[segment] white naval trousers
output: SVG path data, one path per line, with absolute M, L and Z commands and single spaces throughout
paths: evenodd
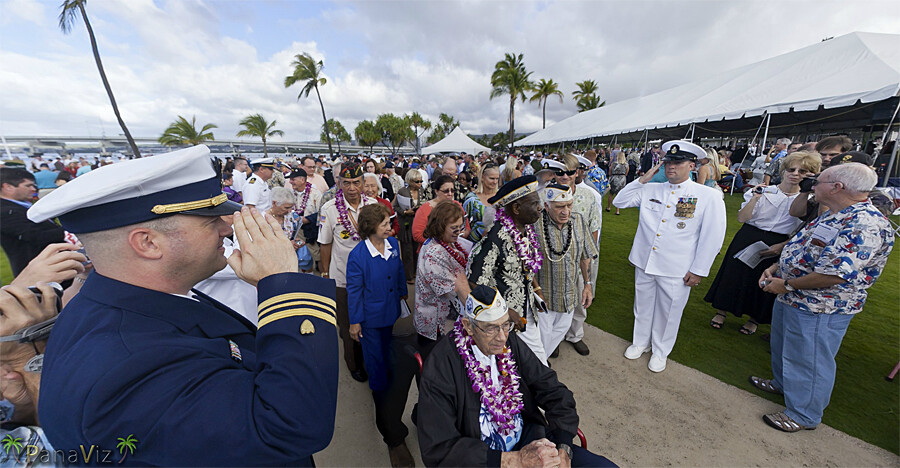
M 551 311 L 544 313 L 539 313 L 539 322 L 544 351 L 548 355 L 552 354 L 555 349 L 563 340 L 573 321 L 573 311 L 559 312 Z
M 651 345 L 653 354 L 665 358 L 670 354 L 675 343 L 683 311 L 689 297 L 691 288 L 684 285 L 683 278 L 652 275 L 646 273 L 643 269 L 635 267 L 635 287 L 633 344 L 646 348 Z
M 547 354 L 544 349 L 544 345 L 542 339 L 540 322 L 536 323 L 533 315 L 529 312 L 527 315 L 527 324 L 525 332 L 518 332 L 519 339 L 528 345 L 528 346 L 545 366 L 547 366 Z M 541 316 L 537 320 L 542 320 L 546 314 L 541 313 Z

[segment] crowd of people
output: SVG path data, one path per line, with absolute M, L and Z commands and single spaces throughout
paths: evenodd
M 894 207 L 877 189 L 872 157 L 850 149 L 848 137 L 837 136 L 799 145 L 783 138 L 746 166 L 755 151 L 707 148 L 679 139 L 652 146 L 645 152 L 605 147 L 555 154 L 456 154 L 440 158 L 408 155 L 213 159 L 204 145 L 71 173 L 67 164 L 37 161 L 35 167 L 2 167 L 2 243 L 16 279 L 0 291 L 3 338 L 51 323 L 52 332 L 1 342 L 5 430 L 23 431 L 49 454 L 88 442 L 111 448 L 126 434 L 138 434 L 140 449 L 127 455 L 138 464 L 313 464 L 312 455 L 327 446 L 333 434 L 340 353 L 351 377 L 371 388 L 377 429 L 386 444 L 392 466 L 414 466 L 402 417 L 412 379 L 418 383 L 419 398 L 414 417 L 423 462 L 429 466 L 614 466 L 611 462 L 572 443 L 579 426 L 574 397 L 551 367 L 564 341 L 585 356 L 584 324 L 590 307 L 597 314 L 609 305 L 596 299 L 603 212 L 639 207 L 639 221 L 628 260 L 635 266 L 633 339 L 623 355 L 632 361 L 649 352 L 648 370 L 664 372 L 692 289 L 714 274 L 706 299 L 716 311 L 709 325 L 720 330 L 729 314 L 749 317 L 739 332 L 754 335 L 759 324 L 771 324 L 772 379 L 751 376 L 752 386 L 785 396 L 785 411 L 763 416 L 765 423 L 785 432 L 816 428 L 828 403 L 836 371 L 834 359 L 851 318 L 863 308 L 867 290 L 877 279 L 893 246 L 894 232 L 885 215 Z M 743 190 L 744 202 L 736 215 L 743 226 L 728 246 L 718 272 L 710 271 L 726 239 L 725 190 Z M 412 354 L 393 335 L 394 323 L 409 314 L 415 331 Z M 417 353 L 423 366 L 410 365 Z

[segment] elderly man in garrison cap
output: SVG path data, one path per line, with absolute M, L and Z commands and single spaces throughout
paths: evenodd
M 546 303 L 548 312 L 539 314 L 539 321 L 544 350 L 551 357 L 570 329 L 577 306 L 587 309 L 593 300 L 593 296 L 591 263 L 597 256 L 596 245 L 582 216 L 573 210 L 574 196 L 568 186 L 553 184 L 544 189 L 545 208 L 540 221 L 536 223 L 539 244 L 544 261 L 538 276 L 538 282 L 543 289 L 538 293 Z
M 523 176 L 505 183 L 495 196 L 488 200 L 496 209 L 496 221 L 473 249 L 467 267 L 469 281 L 497 289 L 506 299 L 510 307 L 524 323 L 525 328 L 520 334 L 520 339 L 528 345 L 542 363 L 547 364 L 547 359 L 535 313 L 538 304 L 536 292 L 541 291 L 536 276 L 543 263 L 534 225 L 539 220 L 543 206 L 539 191 L 539 184 L 536 176 Z
M 660 372 L 665 369 L 667 358 L 675 343 L 682 314 L 692 287 L 699 285 L 703 277 L 708 276 L 711 266 L 723 243 L 726 226 L 726 211 L 722 194 L 714 189 L 691 181 L 689 176 L 698 158 L 707 155 L 703 149 L 687 141 L 674 140 L 663 144 L 664 159 L 639 178 L 626 185 L 612 203 L 618 208 L 640 207 L 639 223 L 629 259 L 635 267 L 635 286 L 633 343 L 625 352 L 626 359 L 636 359 L 652 348 L 652 354 L 648 366 L 651 371 Z M 664 163 L 667 183 L 649 183 Z
M 345 362 L 353 378 L 361 383 L 369 379 L 365 370 L 361 345 L 350 336 L 349 307 L 346 286 L 346 270 L 349 254 L 362 239 L 359 234 L 357 222 L 360 210 L 364 205 L 379 203 L 375 198 L 366 197 L 362 192 L 363 182 L 363 170 L 360 164 L 353 162 L 342 165 L 340 172 L 340 181 L 334 198 L 322 204 L 319 215 L 319 231 L 317 240 L 320 250 L 320 268 L 323 277 L 334 279 L 337 286 L 337 317 L 340 334 L 343 344 Z
M 244 205 L 258 208 L 261 211 L 268 210 L 271 205 L 271 190 L 267 182 L 273 177 L 275 170 L 275 164 L 273 158 L 262 158 L 251 161 L 253 175 L 248 178 L 243 188 L 242 194 Z
M 313 465 L 312 454 L 327 447 L 333 435 L 338 377 L 334 281 L 297 273 L 297 262 L 291 244 L 273 218 L 227 200 L 206 146 L 197 146 L 172 153 L 110 165 L 84 175 L 54 191 L 31 208 L 27 215 L 36 223 L 57 216 L 65 229 L 78 235 L 96 269 L 58 317 L 46 348 L 39 405 L 40 421 L 53 447 L 67 452 L 92 445 L 99 458 L 125 437 L 137 439 L 137 449 L 127 452 L 129 463 L 143 465 Z M 239 277 L 258 288 L 258 326 L 191 286 L 225 267 L 223 239 L 233 234 L 225 215 L 233 215 L 234 233 L 241 247 L 227 260 Z
M 616 466 L 608 460 L 572 444 L 579 422 L 573 393 L 558 380 L 555 372 L 541 363 L 521 338 L 512 332 L 515 325 L 504 299 L 495 289 L 479 284 L 468 294 L 452 332 L 437 344 L 425 364 L 421 381 L 417 427 L 422 458 L 425 466 L 581 466 L 604 467 Z

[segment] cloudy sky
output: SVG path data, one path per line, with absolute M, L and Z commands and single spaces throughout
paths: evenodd
M 88 0 L 87 9 L 109 80 L 132 135 L 156 138 L 177 115 L 196 116 L 199 123 L 217 123 L 216 138 L 234 138 L 240 118 L 255 112 L 276 120 L 289 141 L 317 140 L 322 122 L 316 98 L 296 100 L 300 88 L 283 88 L 294 55 L 304 52 L 324 61 L 328 84 L 320 89 L 328 117 L 340 120 L 351 133 L 357 122 L 388 112 L 402 114 L 417 111 L 434 121 L 442 111 L 455 116 L 469 134 L 494 133 L 507 129 L 508 97 L 489 100 L 489 78 L 495 64 L 507 52 L 522 53 L 533 78 L 553 78 L 566 94 L 563 104 L 552 99 L 547 106 L 548 126 L 577 112 L 571 94 L 577 81 L 593 79 L 599 83 L 601 97 L 609 103 L 665 89 L 713 73 L 761 60 L 854 31 L 900 33 L 900 10 L 893 1 L 516 1 L 438 0 L 321 2 L 290 0 Z M 94 63 L 86 30 L 80 18 L 68 36 L 57 27 L 60 0 L 0 0 L 0 136 L 113 136 L 120 133 Z M 517 103 L 516 130 L 529 133 L 541 128 L 541 110 L 535 103 Z

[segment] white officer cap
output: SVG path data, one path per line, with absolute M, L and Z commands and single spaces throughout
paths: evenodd
M 561 170 L 565 171 L 569 169 L 562 163 L 562 162 L 546 158 L 541 159 L 541 166 L 546 169 L 557 170 Z
M 593 164 L 590 160 L 580 155 L 573 155 L 583 167 L 582 169 L 586 169 L 590 168 Z
M 211 159 L 209 149 L 204 144 L 161 155 L 125 161 L 99 168 L 76 178 L 42 198 L 28 210 L 27 215 L 32 222 L 39 222 L 58 217 L 65 230 L 78 234 L 107 230 L 177 214 L 208 216 L 228 215 L 240 210 L 241 205 L 227 200 L 227 196 L 222 192 L 221 167 L 217 160 Z
M 680 140 L 672 140 L 662 144 L 661 149 L 665 154 L 664 161 L 670 161 L 674 162 L 687 161 L 696 162 L 698 158 L 706 157 L 706 152 L 699 146 L 688 141 Z
M 274 158 L 268 157 L 270 158 L 257 158 L 250 161 L 250 164 L 255 167 L 264 167 L 275 168 L 275 163 Z

